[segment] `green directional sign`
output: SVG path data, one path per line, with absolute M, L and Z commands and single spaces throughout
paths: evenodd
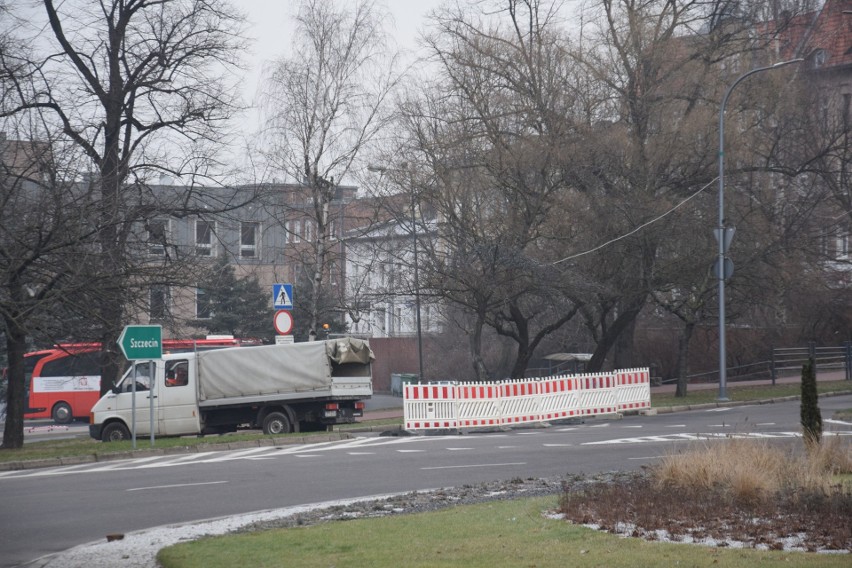
M 141 360 L 158 359 L 162 358 L 162 327 L 159 325 L 127 325 L 123 330 L 118 340 L 119 346 L 125 356 L 129 360 Z

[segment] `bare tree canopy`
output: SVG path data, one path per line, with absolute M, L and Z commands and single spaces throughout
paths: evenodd
M 285 227 L 287 222 L 283 217 L 301 216 L 315 228 L 315 240 L 299 259 L 308 278 L 311 303 L 307 310 L 310 323 L 310 337 L 314 340 L 319 322 L 319 301 L 327 280 L 331 252 L 329 207 L 336 198 L 339 185 L 355 174 L 356 165 L 389 125 L 390 98 L 399 80 L 395 57 L 383 27 L 386 16 L 377 3 L 370 0 L 361 0 L 338 7 L 328 0 L 305 0 L 300 4 L 291 55 L 274 63 L 270 69 L 260 96 L 267 126 L 261 134 L 262 150 L 270 177 L 281 177 L 306 186 L 309 207 L 274 212 Z

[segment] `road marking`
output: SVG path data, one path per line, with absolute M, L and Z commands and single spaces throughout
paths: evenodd
M 574 427 L 569 427 L 567 428 L 561 428 L 556 430 L 556 431 L 561 432 L 565 432 L 578 430 L 578 428 Z
M 686 428 L 686 424 L 678 424 L 674 425 L 669 425 L 665 427 L 669 428 Z
M 213 482 L 204 482 L 183 484 L 165 485 L 135 488 L 127 489 L 126 492 L 131 492 L 149 490 L 167 489 L 174 488 L 180 488 L 196 486 L 214 485 L 221 484 L 225 484 L 229 481 L 215 481 Z
M 402 453 L 418 453 L 425 452 L 425 450 L 419 450 L 415 449 L 413 450 L 404 449 L 400 450 L 396 450 L 397 452 Z
M 526 465 L 526 462 L 510 462 L 506 463 L 478 464 L 463 465 L 449 466 L 439 466 L 427 467 L 419 468 L 422 470 L 434 470 L 453 469 L 476 468 L 488 467 L 511 466 L 517 466 Z
M 610 424 L 606 423 L 603 424 L 591 425 L 590 424 L 589 428 L 606 428 L 610 426 Z
M 627 425 L 625 426 L 621 426 L 621 428 L 626 429 L 641 429 L 644 427 L 641 425 Z
M 842 421 L 843 420 L 830 419 L 827 419 L 823 420 L 824 423 L 837 424 L 849 426 L 852 426 L 852 422 Z
M 447 450 L 452 451 L 469 451 L 474 449 L 475 448 L 465 447 L 448 447 Z
M 632 457 L 626 458 L 629 460 L 642 460 L 661 459 L 666 457 L 668 456 L 649 456 L 645 457 Z
M 363 455 L 375 455 L 375 452 L 347 452 L 348 455 L 354 455 L 352 456 Z
M 760 426 L 774 426 L 777 424 L 773 422 L 769 422 L 767 423 L 758 423 L 755 425 Z
M 512 445 L 508 445 L 506 446 L 497 446 L 497 449 L 512 449 L 517 448 L 520 446 Z
M 543 443 L 543 447 L 571 447 L 574 445 L 570 444 L 549 444 L 545 443 L 544 445 Z

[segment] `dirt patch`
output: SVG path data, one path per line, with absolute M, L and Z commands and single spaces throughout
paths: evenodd
M 656 483 L 645 473 L 615 475 L 605 480 L 573 479 L 565 480 L 565 491 L 560 502 L 560 513 L 569 521 L 594 527 L 614 533 L 654 540 L 707 544 L 713 546 L 820 552 L 852 552 L 852 494 L 839 486 L 829 493 L 817 492 L 780 493 L 744 499 L 722 488 L 698 491 Z

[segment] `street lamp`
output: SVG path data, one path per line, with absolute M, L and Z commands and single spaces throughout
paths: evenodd
M 419 271 L 417 235 L 416 206 L 416 200 L 412 175 L 407 163 L 403 162 L 400 168 L 389 168 L 381 166 L 370 165 L 366 166 L 369 171 L 383 173 L 390 171 L 404 171 L 409 177 L 409 185 L 411 193 L 411 202 L 410 206 L 411 212 L 412 236 L 413 240 L 413 253 L 415 312 L 417 345 L 418 367 L 419 373 L 418 378 L 419 382 L 424 380 L 423 368 L 421 314 L 421 310 L 419 284 Z
M 732 268 L 732 264 L 726 265 L 726 253 L 733 237 L 733 228 L 726 228 L 724 213 L 724 114 L 728 98 L 735 87 L 741 82 L 750 76 L 761 72 L 776 69 L 787 65 L 804 61 L 803 57 L 777 63 L 773 65 L 754 69 L 740 76 L 726 91 L 722 100 L 719 115 L 719 161 L 718 220 L 718 227 L 715 232 L 718 243 L 718 258 L 716 268 L 718 283 L 719 320 L 719 401 L 727 401 L 726 384 L 727 380 L 726 363 L 725 308 L 725 281 L 728 276 L 728 267 Z

